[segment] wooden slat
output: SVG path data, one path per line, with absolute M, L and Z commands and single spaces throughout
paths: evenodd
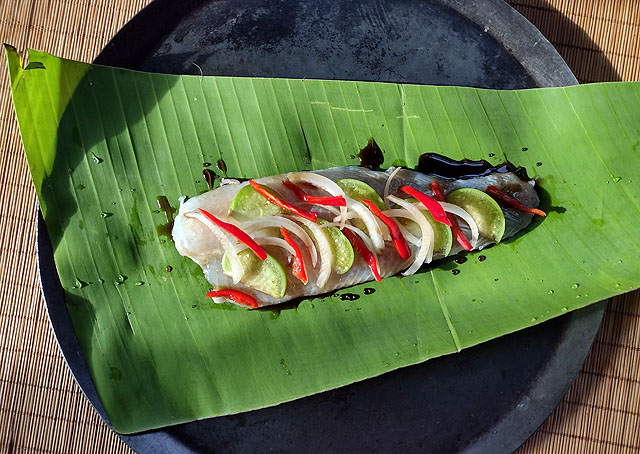
M 132 452 L 100 419 L 76 385 L 59 352 L 47 319 L 36 273 L 35 230 L 36 197 L 29 177 L 10 98 L 4 54 L 0 60 L 0 230 L 0 452 L 61 453 L 128 453 Z M 541 427 L 520 449 L 517 453 L 634 453 L 640 451 L 640 293 L 636 292 L 615 299 L 607 310 L 602 328 L 579 376 L 558 407 Z M 510 0 L 510 4 L 537 26 L 556 47 L 581 82 L 640 80 L 640 4 L 635 0 Z M 0 38 L 20 48 L 33 47 L 65 57 L 90 61 L 129 18 L 147 4 L 149 0 L 8 0 L 0 2 Z

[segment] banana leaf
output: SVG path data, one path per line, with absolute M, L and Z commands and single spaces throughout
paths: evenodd
M 614 83 L 513 91 L 338 81 L 182 76 L 149 74 L 64 60 L 31 50 L 29 64 L 23 68 L 20 55 L 7 46 L 11 88 L 29 166 L 54 250 L 55 264 L 65 293 L 66 303 L 92 377 L 110 421 L 118 432 L 129 433 L 206 417 L 236 413 L 273 405 L 330 389 L 470 347 L 640 286 L 640 101 L 638 83 Z M 230 305 L 215 305 L 204 297 L 209 286 L 197 265 L 177 253 L 165 230 L 172 212 L 157 207 L 163 196 L 175 207 L 180 196 L 193 196 L 208 189 L 202 166 L 224 159 L 229 177 L 250 178 L 296 170 L 355 164 L 353 156 L 371 137 L 383 148 L 385 167 L 399 159 L 411 165 L 422 152 L 432 151 L 455 158 L 486 159 L 495 164 L 507 159 L 526 168 L 538 181 L 547 218 L 536 220 L 524 233 L 480 253 L 471 253 L 461 266 L 449 260 L 406 278 L 391 278 L 348 289 L 361 298 L 344 302 L 334 294 L 302 301 L 296 308 L 249 311 Z M 364 297 L 363 287 L 374 287 L 375 293 Z

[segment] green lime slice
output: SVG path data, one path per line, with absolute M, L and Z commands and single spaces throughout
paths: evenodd
M 421 211 L 433 229 L 434 233 L 434 257 L 445 257 L 450 253 L 453 242 L 453 235 L 450 227 L 435 220 L 428 210 L 421 210 Z M 403 218 L 396 218 L 400 223 L 410 231 L 414 236 L 421 237 L 422 233 L 419 225 L 415 222 L 411 220 Z M 413 198 L 407 198 L 407 202 L 414 203 L 418 201 Z
M 384 202 L 378 193 L 369 185 L 359 180 L 351 179 L 342 179 L 335 182 L 344 191 L 346 195 L 355 200 L 360 201 L 363 199 L 367 199 L 376 205 L 381 211 L 386 209 Z
M 247 185 L 238 191 L 238 192 L 231 202 L 229 209 L 229 215 L 238 221 L 243 222 L 263 216 L 281 215 L 286 212 L 284 209 L 270 202 L 250 185 Z M 275 191 L 265 186 L 260 185 L 266 190 L 280 198 L 280 195 Z
M 245 269 L 245 273 L 240 282 L 245 285 L 251 288 L 276 298 L 283 298 L 286 292 L 287 280 L 285 271 L 278 261 L 272 256 L 267 253 L 267 260 L 261 261 L 252 250 L 246 249 L 238 253 L 239 258 Z M 229 276 L 232 274 L 230 262 L 225 252 L 222 261 L 222 267 L 225 274 Z
M 447 201 L 451 203 L 459 206 L 469 213 L 477 224 L 480 235 L 488 239 L 497 243 L 501 240 L 505 230 L 505 218 L 501 208 L 495 200 L 485 193 L 476 189 L 470 188 L 462 188 L 453 191 L 446 196 Z
M 354 260 L 354 253 L 352 245 L 343 233 L 335 226 L 322 227 L 323 232 L 325 232 L 328 240 L 332 248 L 333 258 L 332 269 L 338 274 L 345 274 L 351 267 Z M 322 225 L 329 222 L 323 219 L 318 219 L 318 224 Z

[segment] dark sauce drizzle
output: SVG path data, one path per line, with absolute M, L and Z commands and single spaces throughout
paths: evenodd
M 359 299 L 360 297 L 359 295 L 351 293 L 344 293 L 339 295 L 339 299 L 343 301 L 353 301 Z
M 484 176 L 494 173 L 500 173 L 513 172 L 521 178 L 525 180 L 530 180 L 524 167 L 517 167 L 508 161 L 496 166 L 493 166 L 485 160 L 481 160 L 475 161 L 466 159 L 460 160 L 455 160 L 436 153 L 424 153 L 419 157 L 418 164 L 415 170 L 446 180 L 461 179 L 465 179 Z
M 372 170 L 379 170 L 384 161 L 383 152 L 373 138 L 370 138 L 366 146 L 360 150 L 357 156 L 360 162 L 360 166 L 368 168 Z
M 209 189 L 212 189 L 214 184 L 215 179 L 217 179 L 218 175 L 214 172 L 209 169 L 204 168 L 203 172 L 203 176 L 206 182 Z
M 226 178 L 227 175 L 227 167 L 225 161 L 222 159 L 218 159 L 217 163 L 216 161 L 216 166 L 222 173 Z

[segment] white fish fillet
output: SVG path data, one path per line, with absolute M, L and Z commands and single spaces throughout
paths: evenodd
M 181 255 L 189 257 L 201 266 L 206 278 L 214 288 L 233 288 L 254 296 L 261 306 L 276 304 L 299 297 L 317 295 L 372 280 L 374 275 L 363 259 L 356 252 L 353 266 L 345 274 L 339 275 L 332 272 L 326 284 L 321 288 L 315 284 L 320 264 L 312 267 L 309 251 L 302 247 L 309 281 L 306 286 L 293 276 L 289 265 L 291 257 L 283 248 L 266 246 L 265 249 L 277 259 L 287 271 L 288 284 L 285 297 L 277 299 L 240 284 L 233 284 L 231 278 L 223 274 L 221 261 L 224 251 L 221 245 L 202 222 L 185 216 L 184 214 L 202 208 L 222 220 L 242 228 L 242 224 L 228 215 L 229 206 L 238 191 L 249 182 L 230 184 L 189 199 L 181 205 L 175 220 L 172 233 L 176 248 Z M 484 191 L 490 184 L 500 189 L 507 188 L 507 192 L 529 207 L 537 207 L 539 203 L 534 181 L 527 181 L 510 172 L 496 173 L 481 177 L 456 180 L 444 180 L 406 169 L 400 169 L 390 184 L 389 194 L 398 194 L 401 185 L 409 185 L 428 194 L 432 193 L 428 187 L 433 180 L 437 181 L 445 194 L 458 188 L 469 187 Z M 385 172 L 375 171 L 360 167 L 336 167 L 316 172 L 335 181 L 345 178 L 357 179 L 371 185 L 382 197 L 385 184 L 394 167 Z M 407 268 L 414 260 L 413 256 L 406 260 L 401 260 L 392 243 L 387 240 L 385 250 L 377 257 L 382 278 L 397 274 Z M 506 226 L 503 238 L 508 238 L 524 228 L 531 222 L 533 215 L 504 208 Z M 299 202 L 281 183 L 287 174 L 255 179 L 255 181 L 276 190 L 286 201 L 300 206 Z M 315 204 L 312 209 L 325 219 L 332 220 L 335 214 Z M 481 249 L 492 243 L 481 236 L 475 249 Z M 450 255 L 454 255 L 463 249 L 455 241 Z M 470 232 L 464 223 L 460 221 L 460 227 L 469 238 Z M 307 191 L 315 195 L 324 196 L 329 195 L 319 192 Z M 418 246 L 409 244 L 415 256 Z M 298 244 L 303 244 L 294 236 Z

